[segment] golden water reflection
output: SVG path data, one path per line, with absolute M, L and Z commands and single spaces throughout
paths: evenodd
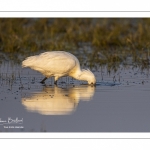
M 31 95 L 29 96 L 25 95 L 27 96 L 22 97 L 22 105 L 25 106 L 26 110 L 30 112 L 36 112 L 43 115 L 64 115 L 71 114 L 77 107 L 80 100 L 85 101 L 90 101 L 92 98 L 95 92 L 95 87 L 82 85 L 83 86 L 79 86 L 68 88 L 60 88 L 56 86 L 54 87 L 45 87 L 41 92 L 35 93 L 31 93 Z

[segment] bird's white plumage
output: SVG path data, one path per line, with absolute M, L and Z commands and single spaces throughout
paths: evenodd
M 68 54 L 69 53 L 63 52 L 61 52 L 57 51 L 59 52 L 46 52 L 36 56 L 32 56 L 27 58 L 23 63 L 23 66 L 26 66 L 41 72 L 46 75 L 49 76 L 56 74 L 64 74 L 68 73 L 71 69 L 75 67 L 76 63 L 76 61 L 73 56 Z
M 54 51 L 50 52 L 46 52 L 39 55 L 33 56 L 27 58 L 22 62 L 22 66 L 25 67 L 30 67 L 30 68 L 38 71 L 45 75 L 47 77 L 55 76 L 55 80 L 59 80 L 57 79 L 63 76 L 71 76 L 75 78 L 80 80 L 81 75 L 82 77 L 81 81 L 82 80 L 86 80 L 87 81 L 89 80 L 94 83 L 96 82 L 94 74 L 89 70 L 83 70 L 83 72 L 80 68 L 80 64 L 78 60 L 75 56 L 70 53 L 63 51 Z M 85 79 L 86 78 L 88 79 Z

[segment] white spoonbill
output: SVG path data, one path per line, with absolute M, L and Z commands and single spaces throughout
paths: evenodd
M 47 78 L 54 76 L 55 84 L 57 84 L 57 80 L 61 77 L 66 76 L 70 76 L 78 80 L 83 80 L 88 82 L 88 84 L 94 84 L 96 83 L 96 79 L 93 73 L 88 69 L 87 70 L 83 69 L 80 68 L 80 64 L 78 60 L 75 56 L 70 53 L 63 51 L 54 51 L 50 52 L 45 52 L 38 55 L 27 57 L 22 63 L 22 67 L 30 67 L 30 68 L 40 72 L 46 77 L 40 82 L 43 83 L 44 83 Z

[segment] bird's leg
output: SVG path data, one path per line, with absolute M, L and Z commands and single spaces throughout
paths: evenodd
M 42 84 L 46 82 L 44 81 L 48 78 L 46 77 L 39 83 L 43 83 Z
M 56 85 L 57 85 L 57 80 L 53 83 Z
M 54 84 L 57 85 L 57 82 L 59 78 L 60 77 L 56 76 L 54 78 Z

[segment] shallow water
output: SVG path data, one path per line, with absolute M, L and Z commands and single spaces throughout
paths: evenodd
M 150 101 L 149 97 L 150 87 L 149 70 L 145 70 L 141 71 L 141 69 L 131 66 L 123 67 L 121 65 L 117 72 L 112 72 L 108 73 L 105 67 L 100 69 L 100 71 L 95 71 L 97 82 L 96 86 L 90 86 L 85 84 L 85 82 L 76 81 L 71 78 L 65 77 L 59 80 L 58 86 L 54 86 L 53 82 L 53 78 L 47 80 L 45 86 L 39 83 L 43 78 L 42 74 L 27 68 L 22 70 L 19 65 L 12 66 L 7 64 L 1 66 L 0 87 L 0 131 L 3 132 L 71 132 L 150 132 Z M 14 120 L 18 120 L 18 122 L 13 122 Z

